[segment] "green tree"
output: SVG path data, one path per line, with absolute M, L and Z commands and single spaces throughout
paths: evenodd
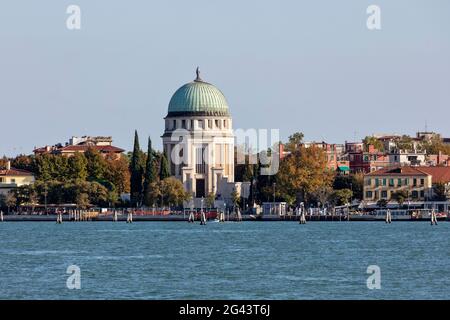
M 87 179 L 88 175 L 88 161 L 84 154 L 78 152 L 68 159 L 68 178 L 72 180 L 79 180 L 83 181 Z
M 12 167 L 19 169 L 24 170 L 35 173 L 36 172 L 36 168 L 34 158 L 33 156 L 21 155 L 18 156 L 12 160 L 12 164 L 11 162 Z
M 10 208 L 12 207 L 15 207 L 17 204 L 17 200 L 14 193 L 12 192 L 8 192 L 5 197 L 4 203 L 8 209 L 8 213 L 10 212 Z
M 382 152 L 384 151 L 384 146 L 382 142 L 377 138 L 373 136 L 366 136 L 363 140 L 365 151 L 368 151 L 369 147 L 369 145 L 371 145 L 378 150 Z
M 87 184 L 88 190 L 88 194 L 90 202 L 95 205 L 101 206 L 108 205 L 109 195 L 109 193 L 115 191 L 113 190 L 109 190 L 104 186 L 101 184 L 97 182 L 91 182 Z
M 303 142 L 304 136 L 304 134 L 300 132 L 296 132 L 288 137 L 288 141 L 285 146 L 285 150 L 288 151 L 292 152 L 298 149 Z
M 119 201 L 119 197 L 116 191 L 114 190 L 112 191 L 108 191 L 107 195 L 106 200 L 108 203 L 108 207 L 115 207 L 115 206 Z
M 169 177 L 159 182 L 160 186 L 160 192 L 162 196 L 162 205 L 168 204 L 169 205 L 181 205 L 185 201 L 189 200 L 189 195 L 184 189 L 184 187 L 181 181 L 173 177 Z
M 410 136 L 406 135 L 403 135 L 397 142 L 397 148 L 401 150 L 403 150 L 412 151 L 414 146 L 413 140 Z
M 327 161 L 326 156 L 323 150 L 314 146 L 307 148 L 302 146 L 296 150 L 282 160 L 276 178 L 277 186 L 276 190 L 279 196 L 284 199 L 290 204 L 297 202 L 303 201 L 307 202 L 313 195 L 321 189 L 330 187 L 333 180 L 333 173 L 327 167 Z
M 133 206 L 139 206 L 142 200 L 143 184 L 143 168 L 141 164 L 142 160 L 138 134 L 135 130 L 134 145 L 133 152 L 131 158 L 130 168 L 131 174 L 130 180 L 131 202 Z
M 232 203 L 235 208 L 239 205 L 240 201 L 240 197 L 236 189 L 233 189 L 232 193 L 231 194 L 231 199 Z
M 391 196 L 392 200 L 396 201 L 399 205 L 400 206 L 402 206 L 405 201 L 408 197 L 408 194 L 406 190 L 401 190 L 394 192 Z
M 150 137 L 148 139 L 148 146 L 146 164 L 145 168 L 144 183 L 144 204 L 147 206 L 152 206 L 154 203 L 154 199 L 152 195 L 151 188 L 152 184 L 156 181 L 156 173 L 154 160 L 154 156 L 152 147 L 152 143 Z
M 33 206 L 37 204 L 38 200 L 37 197 L 37 193 L 33 185 L 22 185 L 12 191 L 16 199 L 16 204 L 20 206 L 21 205 L 29 205 Z
M 333 190 L 331 187 L 331 185 L 324 184 L 324 185 L 317 188 L 318 189 L 314 191 L 311 196 L 323 206 L 330 200 L 333 194 Z
M 333 189 L 337 190 L 346 189 L 350 189 L 353 193 L 353 197 L 357 199 L 362 200 L 363 196 L 363 184 L 364 178 L 363 174 L 359 173 L 355 173 L 357 174 L 343 175 L 336 175 L 333 182 Z
M 163 153 L 160 158 L 160 164 L 159 179 L 162 180 L 166 179 L 166 178 L 170 177 L 170 174 L 168 161 L 164 153 Z
M 76 204 L 79 209 L 86 209 L 90 204 L 89 199 L 89 195 L 86 193 L 80 193 L 76 195 Z
M 36 165 L 36 174 L 38 179 L 43 181 L 58 180 L 63 181 L 68 179 L 68 169 L 69 171 L 68 158 L 65 156 L 48 154 L 38 155 L 35 159 Z
M 445 184 L 443 183 L 438 183 L 433 186 L 434 198 L 437 201 L 446 201 L 448 198 L 448 192 Z
M 102 155 L 101 155 L 99 151 L 93 148 L 88 148 L 84 155 L 87 161 L 86 166 L 87 164 L 87 176 L 90 181 L 100 181 L 104 179 L 104 175 L 107 167 L 106 162 Z
M 119 194 L 126 193 L 130 193 L 130 171 L 128 159 L 125 155 L 118 158 L 114 155 L 107 155 L 105 158 L 107 171 L 106 169 L 104 176 L 104 179 L 114 185 L 114 190 Z
M 421 148 L 428 154 L 438 154 L 440 153 L 450 155 L 450 146 L 443 143 L 442 139 L 438 136 L 436 136 L 427 141 L 425 141 L 421 143 Z
M 340 190 L 335 190 L 332 197 L 336 205 L 340 206 L 345 205 L 350 202 L 353 196 L 353 192 L 349 189 L 338 189 Z
M 211 192 L 211 193 L 208 194 L 206 198 L 206 204 L 208 208 L 210 208 L 214 207 L 215 199 L 216 198 L 215 194 Z

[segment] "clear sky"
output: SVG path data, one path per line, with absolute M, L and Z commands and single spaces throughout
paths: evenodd
M 127 150 L 131 148 L 134 129 L 138 129 L 142 145 L 149 134 L 159 149 L 169 98 L 179 86 L 194 79 L 196 66 L 200 66 L 203 79 L 216 85 L 224 92 L 230 106 L 235 128 L 280 128 L 282 140 L 295 131 L 303 131 L 307 140 L 323 140 L 340 143 L 374 133 L 414 133 L 427 127 L 450 137 L 450 0 L 373 0 L 286 1 L 245 0 L 169 0 L 165 1 L 49 0 L 33 1 L 16 0 L 2 2 L 0 6 L 0 155 L 30 154 L 34 146 L 66 142 L 73 135 L 113 135 L 114 144 Z M 381 30 L 371 31 L 366 28 L 366 9 L 371 3 L 381 6 Z M 66 29 L 66 7 L 74 3 L 81 7 L 81 30 Z

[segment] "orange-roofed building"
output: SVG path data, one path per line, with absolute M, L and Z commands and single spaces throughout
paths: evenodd
M 82 153 L 86 152 L 90 148 L 97 150 L 101 154 L 105 156 L 108 155 L 112 155 L 119 158 L 125 150 L 112 145 L 112 137 L 93 137 L 85 136 L 83 137 L 72 137 L 69 142 L 65 145 L 58 144 L 53 146 L 47 146 L 33 149 L 34 155 L 49 154 L 59 154 L 67 156 L 72 156 L 78 152 Z
M 28 171 L 14 168 L 12 168 L 9 160 L 5 168 L 0 168 L 0 195 L 5 195 L 10 191 L 20 186 L 34 184 L 35 180 L 34 174 Z

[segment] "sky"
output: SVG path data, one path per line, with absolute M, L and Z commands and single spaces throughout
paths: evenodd
M 152 138 L 155 147 L 160 149 L 168 103 L 176 89 L 195 78 L 195 70 L 198 65 L 204 80 L 217 86 L 227 97 L 235 128 L 280 129 L 282 141 L 297 130 L 303 132 L 306 140 L 327 141 L 331 143 L 342 143 L 378 133 L 413 133 L 427 128 L 450 138 L 450 0 L 372 0 L 316 0 L 312 1 L 221 0 L 114 1 L 110 0 L 16 0 L 1 2 L 0 8 L 0 155 L 31 154 L 34 147 L 66 142 L 71 136 L 94 135 L 113 136 L 114 145 L 131 150 L 134 130 L 138 130 L 143 148 L 148 135 Z M 81 30 L 70 30 L 66 28 L 67 7 L 74 4 L 81 8 Z M 368 5 L 377 4 L 381 10 L 381 30 L 369 30 L 366 25 Z

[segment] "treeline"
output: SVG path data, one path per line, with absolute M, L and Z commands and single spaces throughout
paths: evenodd
M 185 191 L 181 182 L 170 175 L 168 162 L 164 154 L 153 150 L 150 137 L 146 154 L 140 149 L 138 133 L 135 132 L 133 153 L 123 154 L 119 157 L 115 154 L 102 155 L 95 148 L 89 148 L 85 153 L 77 153 L 69 157 L 61 155 L 46 154 L 34 156 L 20 155 L 12 160 L 12 167 L 29 171 L 35 175 L 36 181 L 34 185 L 21 186 L 5 197 L 0 198 L 0 206 L 9 207 L 25 205 L 30 206 L 41 204 L 75 204 L 82 209 L 91 206 L 111 207 L 118 206 L 149 207 L 154 206 L 179 205 L 190 197 Z M 130 194 L 130 201 L 120 199 L 122 194 Z M 6 166 L 7 159 L 0 159 L 0 167 Z
M 120 199 L 121 193 L 128 193 L 130 189 L 130 175 L 128 159 L 126 155 L 119 157 L 115 154 L 101 155 L 95 148 L 90 148 L 84 153 L 78 153 L 69 157 L 61 155 L 47 154 L 32 156 L 21 155 L 12 160 L 12 167 L 29 171 L 35 175 L 36 181 L 33 185 L 21 186 L 2 199 L 4 207 L 6 201 L 9 208 L 14 202 L 16 206 L 26 205 L 31 206 L 39 204 L 77 204 L 81 209 L 91 205 L 100 206 L 114 206 L 118 204 L 126 205 Z
M 137 131 L 135 131 L 134 144 L 133 151 L 130 156 L 130 192 L 131 206 L 136 207 L 147 206 L 145 207 L 172 205 L 181 205 L 184 201 L 189 200 L 191 196 L 185 191 L 182 182 L 175 178 L 170 176 L 168 160 L 164 153 L 160 153 L 153 150 L 150 136 L 148 139 L 147 152 L 146 154 L 141 150 Z
M 348 204 L 353 199 L 363 199 L 363 174 L 341 175 L 328 168 L 326 154 L 322 149 L 315 147 L 306 148 L 301 146 L 303 139 L 303 133 L 297 132 L 290 136 L 285 148 L 290 154 L 282 159 L 279 164 L 279 171 L 273 176 L 261 175 L 261 164 L 248 164 L 248 156 L 245 164 L 236 165 L 236 181 L 244 181 L 251 182 L 250 195 L 246 203 L 252 204 L 254 202 L 259 203 L 273 201 L 284 201 L 293 206 L 303 202 L 308 205 L 332 206 Z M 241 198 L 239 202 L 242 207 L 245 200 Z M 272 150 L 265 151 L 270 155 Z

